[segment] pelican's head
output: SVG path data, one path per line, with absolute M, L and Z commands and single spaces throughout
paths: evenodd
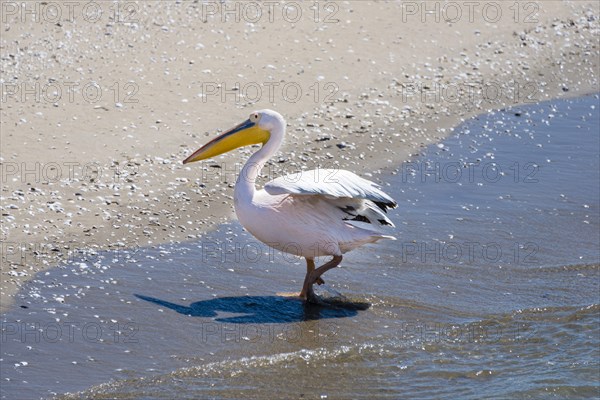
M 278 113 L 272 110 L 261 110 L 252 112 L 247 120 L 233 128 L 229 130 L 207 143 L 184 160 L 182 164 L 208 159 L 240 147 L 256 144 L 264 144 L 268 142 L 273 134 L 283 136 L 283 129 L 285 126 L 285 122 L 282 116 Z

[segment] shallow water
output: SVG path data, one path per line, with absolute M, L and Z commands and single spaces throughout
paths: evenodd
M 390 184 L 384 189 L 399 201 L 399 207 L 390 213 L 398 240 L 367 246 L 346 255 L 342 267 L 326 273 L 323 294 L 339 292 L 361 304 L 332 307 L 309 306 L 277 293 L 299 290 L 305 269 L 301 260 L 272 251 L 254 240 L 235 221 L 193 243 L 90 255 L 41 274 L 20 292 L 13 310 L 2 316 L 2 398 L 36 398 L 71 392 L 75 398 L 311 398 L 488 397 L 517 398 L 599 396 L 600 322 L 600 222 L 599 101 L 597 95 L 568 101 L 555 101 L 488 114 L 462 124 L 444 143 L 432 146 L 391 175 L 381 177 Z

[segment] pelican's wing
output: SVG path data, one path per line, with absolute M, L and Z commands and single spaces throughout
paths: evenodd
M 378 185 L 351 172 L 339 169 L 315 169 L 287 175 L 280 177 L 269 182 L 265 186 L 265 191 L 272 195 L 288 194 L 299 195 L 319 195 L 328 198 L 346 198 L 370 200 L 382 210 L 386 212 L 388 208 L 394 208 L 398 205 L 392 198 L 382 191 Z

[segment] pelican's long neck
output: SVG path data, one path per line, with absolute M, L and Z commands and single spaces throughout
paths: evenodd
M 256 152 L 250 157 L 242 169 L 237 179 L 234 192 L 234 202 L 236 205 L 240 202 L 251 202 L 255 193 L 255 182 L 265 164 L 279 149 L 282 143 L 285 132 L 285 125 L 272 130 L 269 140 Z

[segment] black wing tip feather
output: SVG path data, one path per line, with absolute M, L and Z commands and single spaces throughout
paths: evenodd
M 359 214 L 359 215 L 354 216 L 354 218 L 344 218 L 345 221 L 357 221 L 371 224 L 371 222 L 368 218 L 364 216 Z
M 373 201 L 380 209 L 386 213 L 388 209 L 393 209 L 397 207 L 397 202 L 393 201 Z

